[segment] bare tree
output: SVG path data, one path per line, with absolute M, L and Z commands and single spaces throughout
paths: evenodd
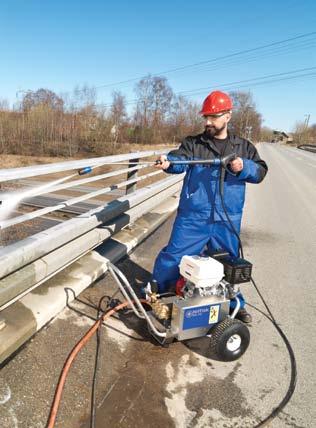
M 167 82 L 167 78 L 157 76 L 152 78 L 152 124 L 154 127 L 159 129 L 159 127 L 164 120 L 165 120 L 166 116 L 170 111 L 172 98 L 173 98 L 173 92 L 171 88 Z
M 9 109 L 9 104 L 8 100 L 4 99 L 1 99 L 0 97 L 0 112 L 3 111 L 8 111 Z
M 306 121 L 297 121 L 293 129 L 293 141 L 298 144 L 316 144 L 316 124 L 314 124 L 309 127 L 307 126 Z
M 126 99 L 121 92 L 113 92 L 111 108 L 107 111 L 96 104 L 96 90 L 86 85 L 78 86 L 69 94 L 58 95 L 51 90 L 43 89 L 26 92 L 20 105 L 11 109 L 8 103 L 0 100 L 0 149 L 1 153 L 37 154 L 71 156 L 77 155 L 80 151 L 101 154 L 109 154 L 118 151 L 117 143 L 132 142 L 155 144 L 178 142 L 188 135 L 193 135 L 203 130 L 203 123 L 199 114 L 200 106 L 182 96 L 175 96 L 165 77 L 148 75 L 137 83 L 135 88 L 137 103 L 133 119 L 129 119 L 126 110 Z M 232 93 L 235 106 L 232 126 L 237 133 L 258 140 L 261 124 L 261 117 L 256 108 L 250 93 Z M 309 135 L 315 136 L 315 126 L 308 128 Z
M 155 76 L 148 75 L 137 83 L 135 90 L 137 98 L 137 104 L 134 119 L 142 142 L 149 138 L 156 142 L 160 140 L 162 128 L 167 115 L 170 111 L 173 92 L 165 77 Z
M 116 144 L 120 137 L 122 128 L 127 118 L 126 106 L 126 101 L 124 96 L 118 91 L 114 91 L 112 94 L 112 102 L 110 110 L 111 130 L 112 141 Z
M 23 111 L 28 111 L 32 109 L 40 106 L 44 106 L 53 110 L 63 110 L 63 106 L 64 104 L 63 100 L 52 91 L 47 89 L 40 88 L 36 91 L 27 91 L 23 97 L 21 106 Z
M 183 139 L 186 135 L 191 134 L 195 134 L 201 131 L 203 127 L 203 123 L 200 113 L 199 115 L 200 107 L 196 103 L 192 102 L 186 98 L 181 95 L 175 95 L 173 99 L 169 123 L 170 123 L 170 129 L 172 136 L 172 141 L 177 142 Z
M 66 107 L 68 111 L 79 111 L 87 109 L 91 111 L 91 110 L 95 109 L 96 103 L 96 89 L 85 84 L 81 86 L 77 85 L 73 90 L 71 94 L 67 94 L 65 98 L 67 101 Z
M 152 79 L 151 75 L 149 75 L 142 79 L 137 83 L 135 87 L 135 91 L 137 98 L 137 102 L 135 116 L 135 120 L 136 124 L 142 128 L 145 128 L 149 126 L 150 112 L 152 101 L 151 93 Z
M 234 106 L 232 118 L 230 125 L 234 132 L 239 135 L 245 138 L 252 139 L 258 141 L 260 138 L 260 131 L 262 122 L 262 118 L 260 113 L 256 110 L 256 106 L 253 100 L 252 94 L 249 92 L 237 92 L 231 92 L 230 95 L 232 97 Z

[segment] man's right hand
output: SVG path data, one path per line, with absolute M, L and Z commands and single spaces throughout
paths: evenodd
M 160 162 L 155 165 L 155 168 L 165 170 L 170 167 L 170 162 L 167 160 L 167 156 L 165 155 L 161 155 L 160 158 L 159 158 L 156 160 Z

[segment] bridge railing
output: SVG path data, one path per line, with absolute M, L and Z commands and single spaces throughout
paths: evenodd
M 76 170 L 86 167 L 95 167 L 111 163 L 112 165 L 128 162 L 127 168 L 120 169 L 91 177 L 68 182 L 59 182 L 52 187 L 44 188 L 39 192 L 46 193 L 79 185 L 106 178 L 113 178 L 120 174 L 128 174 L 127 179 L 93 191 L 78 197 L 73 197 L 53 205 L 7 219 L 0 222 L 1 229 L 7 229 L 20 223 L 54 212 L 100 195 L 106 194 L 116 189 L 125 188 L 125 194 L 115 199 L 89 210 L 40 232 L 8 245 L 0 249 L 0 310 L 5 308 L 22 296 L 32 290 L 122 229 L 179 191 L 182 183 L 182 175 L 165 176 L 160 170 L 151 172 L 138 176 L 136 172 L 149 166 L 137 160 L 162 154 L 166 150 L 154 150 L 104 157 L 64 162 L 53 164 L 29 167 L 0 170 L 0 182 Z M 150 184 L 145 183 L 144 187 L 136 189 L 136 184 L 149 178 L 162 174 L 162 179 Z

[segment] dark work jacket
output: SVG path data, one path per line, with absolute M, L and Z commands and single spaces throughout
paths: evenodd
M 166 171 L 168 173 L 181 173 L 186 172 L 184 179 L 179 205 L 178 214 L 186 217 L 199 218 L 210 218 L 210 222 L 217 221 L 228 221 L 221 201 L 219 189 L 220 167 L 216 166 L 194 165 L 195 166 L 179 165 L 171 165 Z M 257 151 L 254 145 L 246 139 L 240 138 L 229 133 L 229 137 L 225 151 L 225 156 L 234 153 L 239 157 L 243 159 L 243 170 L 236 174 L 232 172 L 225 172 L 224 193 L 224 202 L 230 218 L 237 226 L 240 224 L 244 204 L 245 194 L 245 182 L 258 183 L 263 180 L 267 172 L 268 168 L 265 162 L 261 160 Z M 212 159 L 219 158 L 220 154 L 211 139 L 208 139 L 203 133 L 196 136 L 190 136 L 185 139 L 177 150 L 171 151 L 167 156 L 168 160 L 175 160 Z

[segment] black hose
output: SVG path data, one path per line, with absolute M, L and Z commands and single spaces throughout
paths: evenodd
M 265 313 L 247 302 L 247 305 L 255 309 L 267 318 L 274 326 L 281 337 L 286 346 L 287 350 L 289 354 L 291 367 L 291 377 L 289 386 L 287 391 L 284 397 L 277 407 L 263 420 L 255 426 L 255 428 L 264 427 L 281 412 L 290 400 L 295 390 L 296 385 L 297 381 L 297 367 L 295 355 L 292 347 L 287 337 L 281 328 L 277 323 L 273 315 L 259 289 L 253 278 L 250 279 L 255 288 L 269 315 L 269 316 Z
M 226 207 L 224 200 L 224 187 L 225 173 L 226 171 L 224 167 L 221 167 L 220 172 L 220 195 L 222 207 L 224 211 L 225 215 L 233 233 L 234 233 L 238 240 L 239 246 L 239 248 L 238 253 L 239 251 L 241 257 L 244 258 L 243 249 L 242 243 L 239 235 L 234 225 L 231 220 Z
M 255 288 L 257 292 L 269 315 L 266 314 L 249 303 L 245 303 L 258 311 L 266 317 L 274 326 L 285 344 L 289 354 L 291 367 L 291 377 L 289 386 L 287 392 L 282 400 L 279 404 L 267 417 L 254 427 L 255 428 L 264 427 L 281 412 L 290 400 L 295 390 L 296 385 L 297 381 L 297 367 L 295 355 L 292 347 L 287 337 L 281 328 L 277 323 L 270 309 L 258 287 L 253 278 L 251 276 L 251 281 Z M 224 168 L 221 168 L 220 175 L 220 196 L 223 209 L 226 217 L 230 225 L 231 229 L 237 238 L 239 243 L 239 251 L 243 259 L 243 248 L 241 240 L 239 235 L 235 227 L 230 218 L 225 205 L 224 198 L 224 186 L 225 172 Z
M 91 400 L 90 426 L 90 428 L 95 428 L 96 418 L 96 394 L 97 374 L 99 366 L 100 356 L 100 345 L 101 339 L 102 323 L 100 323 L 97 330 L 96 335 L 97 345 L 96 343 L 95 363 L 93 377 L 92 385 Z

